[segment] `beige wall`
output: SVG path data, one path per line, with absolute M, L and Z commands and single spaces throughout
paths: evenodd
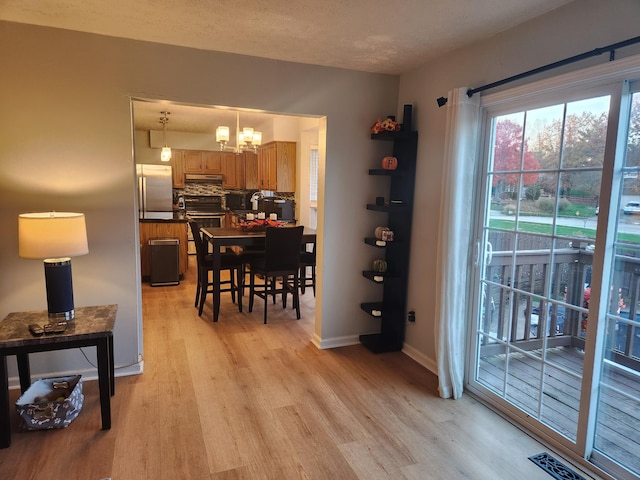
M 326 165 L 321 172 L 325 213 L 321 218 L 322 281 L 317 305 L 316 340 L 342 338 L 353 339 L 360 333 L 376 328 L 358 306 L 372 291 L 360 273 L 369 260 L 362 240 L 373 229 L 373 220 L 365 219 L 364 203 L 376 194 L 365 175 L 375 156 L 368 129 L 376 118 L 396 111 L 398 77 L 308 66 L 162 45 L 5 22 L 0 22 L 0 55 L 3 75 L 0 96 L 0 220 L 3 228 L 0 255 L 0 319 L 10 312 L 46 308 L 42 263 L 17 257 L 17 214 L 28 211 L 57 210 L 80 211 L 86 213 L 90 254 L 72 260 L 76 306 L 111 303 L 120 305 L 115 332 L 116 365 L 135 364 L 142 350 L 137 231 L 130 97 L 172 100 L 191 104 L 226 105 L 295 114 L 326 115 Z M 36 354 L 32 373 L 93 370 L 78 351 Z M 175 321 L 172 312 L 166 312 L 166 322 Z M 15 376 L 15 365 L 9 361 L 11 376 Z
M 417 323 L 408 326 L 405 350 L 429 368 L 434 368 L 436 359 L 436 342 L 434 338 L 434 301 L 438 279 L 433 276 L 436 266 L 437 236 L 442 188 L 442 158 L 444 151 L 446 108 L 438 108 L 436 98 L 447 95 L 449 90 L 460 87 L 477 87 L 575 55 L 637 36 L 640 4 L 637 0 L 613 0 L 607 3 L 596 0 L 578 0 L 548 14 L 466 48 L 458 50 L 401 77 L 399 104 L 412 103 L 415 107 L 416 127 L 419 132 L 417 178 L 413 228 L 408 307 L 416 311 Z M 543 75 L 549 76 L 608 61 L 608 53 Z M 640 49 L 636 46 L 617 51 L 617 58 L 638 53 Z M 456 292 L 446 292 L 451 302 L 456 301 Z M 519 82 L 542 79 L 542 74 Z M 503 89 L 518 85 L 510 84 Z
M 294 114 L 326 115 L 326 131 L 321 128 L 319 144 L 327 165 L 321 165 L 320 224 L 321 285 L 317 304 L 316 341 L 325 346 L 354 342 L 358 334 L 375 331 L 378 325 L 358 308 L 361 301 L 376 299 L 377 287 L 363 280 L 361 273 L 372 257 L 361 241 L 376 227 L 376 216 L 368 215 L 364 207 L 384 186 L 367 177 L 367 169 L 378 165 L 379 145 L 369 140 L 368 128 L 376 118 L 395 113 L 401 119 L 403 103 L 414 104 L 414 125 L 420 131 L 408 306 L 417 312 L 417 324 L 408 326 L 406 350 L 430 369 L 436 364 L 433 301 L 438 279 L 434 278 L 444 144 L 446 109 L 437 107 L 435 99 L 456 87 L 481 85 L 585 51 L 636 36 L 640 5 L 636 0 L 578 0 L 561 9 L 446 56 L 398 78 L 230 55 L 17 24 L 0 22 L 0 55 L 3 73 L 0 95 L 0 219 L 3 229 L 0 257 L 0 318 L 12 311 L 46 308 L 41 262 L 17 258 L 17 215 L 22 212 L 52 209 L 86 212 L 90 254 L 73 260 L 76 306 L 117 302 L 120 306 L 116 331 L 116 364 L 134 364 L 142 351 L 134 177 L 129 97 L 138 97 L 207 105 L 228 105 Z M 34 373 L 91 369 L 78 351 L 41 355 L 34 364 Z M 561 70 L 575 69 L 606 60 L 606 55 Z M 639 51 L 632 48 L 619 51 L 619 57 Z

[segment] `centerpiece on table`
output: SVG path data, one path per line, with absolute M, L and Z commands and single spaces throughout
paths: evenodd
M 257 219 L 248 221 L 244 220 L 240 220 L 240 229 L 244 231 L 264 231 L 268 227 L 280 227 L 286 224 L 287 222 L 270 219 Z

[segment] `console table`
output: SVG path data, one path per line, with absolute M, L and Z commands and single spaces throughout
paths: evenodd
M 17 312 L 11 313 L 0 322 L 0 448 L 8 448 L 11 443 L 11 408 L 9 395 L 7 355 L 16 355 L 21 391 L 25 392 L 31 383 L 29 360 L 30 353 L 74 348 L 96 346 L 99 389 L 101 411 L 102 429 L 107 430 L 111 428 L 111 413 L 110 398 L 115 392 L 113 348 L 113 331 L 118 305 L 104 305 L 100 306 L 80 307 L 75 309 L 75 319 L 69 322 L 65 332 L 58 334 L 47 334 L 37 337 L 30 333 L 27 325 L 35 323 L 42 326 L 52 321 L 46 311 Z

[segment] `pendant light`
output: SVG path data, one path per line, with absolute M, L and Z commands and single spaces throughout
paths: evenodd
M 160 122 L 163 126 L 163 135 L 164 145 L 161 151 L 161 162 L 169 162 L 172 156 L 171 149 L 167 144 L 167 129 L 166 125 L 169 120 L 167 116 L 171 113 L 167 111 L 162 111 L 163 117 L 160 118 Z
M 245 127 L 241 130 L 239 126 L 239 112 L 236 112 L 236 147 L 228 145 L 230 137 L 230 128 L 227 126 L 218 126 L 216 129 L 216 142 L 219 143 L 220 150 L 230 150 L 239 153 L 245 151 L 251 151 L 256 152 L 262 141 L 262 133 L 249 127 Z

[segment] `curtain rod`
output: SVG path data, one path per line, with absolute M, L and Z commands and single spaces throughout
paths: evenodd
M 580 54 L 543 66 L 494 82 L 475 88 L 467 90 L 467 95 L 470 99 L 474 94 L 493 88 L 536 74 L 566 65 L 588 58 L 600 55 L 609 51 L 609 61 L 615 60 L 615 50 L 635 44 L 640 43 L 640 36 L 630 39 L 605 46 Z M 445 97 L 439 97 L 436 102 L 440 108 L 445 105 L 448 99 Z

